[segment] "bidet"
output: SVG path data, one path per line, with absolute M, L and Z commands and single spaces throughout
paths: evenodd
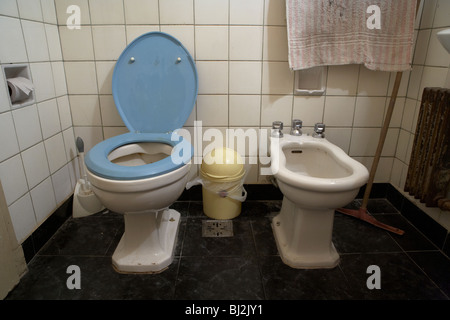
M 358 192 L 360 187 L 366 183 L 368 178 L 368 171 L 363 165 L 350 157 L 341 149 L 327 140 L 323 135 L 325 126 L 321 124 L 316 126 L 316 136 L 294 136 L 286 133 L 282 138 L 271 137 L 271 170 L 284 197 L 280 213 L 272 219 L 272 227 L 280 257 L 284 263 L 294 268 L 333 268 L 339 263 L 339 255 L 332 241 L 334 215 L 335 209 L 346 205 L 354 199 Z

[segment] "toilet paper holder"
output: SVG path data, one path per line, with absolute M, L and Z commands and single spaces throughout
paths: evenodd
M 35 99 L 34 86 L 31 79 L 29 68 L 28 64 L 9 64 L 2 66 L 4 80 L 9 94 L 8 95 L 11 107 L 13 109 L 21 108 L 34 103 Z

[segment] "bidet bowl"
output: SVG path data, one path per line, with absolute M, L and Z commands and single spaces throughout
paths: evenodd
M 291 201 L 300 207 L 320 209 L 325 208 L 333 209 L 344 206 L 353 200 L 362 185 L 366 184 L 368 177 L 367 168 L 349 156 L 341 149 L 324 138 L 314 138 L 310 136 L 292 136 L 287 134 L 282 138 L 271 138 L 271 169 L 283 194 Z

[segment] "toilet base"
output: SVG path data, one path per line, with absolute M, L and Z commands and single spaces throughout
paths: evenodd
M 334 214 L 334 210 L 330 209 L 322 210 L 315 210 L 300 208 L 284 196 L 281 210 L 279 214 L 272 219 L 272 227 L 277 247 L 281 258 L 284 263 L 293 268 L 304 269 L 333 268 L 337 266 L 339 262 L 339 256 L 332 242 L 332 237 Z
M 167 209 L 157 212 L 124 214 L 125 226 L 125 231 L 112 257 L 113 266 L 116 271 L 122 273 L 158 273 L 163 271 L 171 264 L 173 260 L 180 220 L 180 213 L 172 209 Z

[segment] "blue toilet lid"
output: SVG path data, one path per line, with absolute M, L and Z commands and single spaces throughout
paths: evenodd
M 198 89 L 198 78 L 195 63 L 186 48 L 176 38 L 161 32 L 149 32 L 138 37 L 127 46 L 120 56 L 115 66 L 112 79 L 112 92 L 116 106 L 121 117 L 129 131 L 137 133 L 166 133 L 182 127 L 190 115 L 196 100 Z

